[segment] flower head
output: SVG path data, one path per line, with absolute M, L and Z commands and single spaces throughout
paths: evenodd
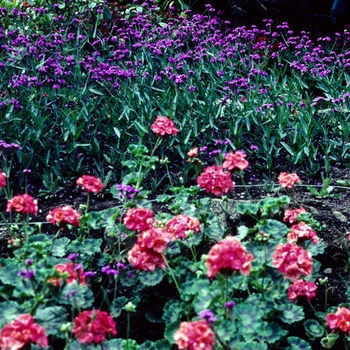
M 317 244 L 319 241 L 319 239 L 316 233 L 310 226 L 303 222 L 300 222 L 300 223 L 293 225 L 290 232 L 288 233 L 287 238 L 289 243 L 297 242 L 299 240 L 311 240 L 313 244 Z
M 299 177 L 296 173 L 287 174 L 286 172 L 282 172 L 278 177 L 278 181 L 281 187 L 286 188 L 291 188 L 296 184 L 294 183 L 298 183 L 301 181 Z
M 5 141 L 1 140 L 0 141 L 0 150 L 3 154 L 8 155 L 10 155 L 16 152 L 17 151 L 22 149 L 21 146 L 15 143 L 6 143 Z
M 288 299 L 292 301 L 296 301 L 298 299 L 302 297 L 306 297 L 308 301 L 309 300 L 310 300 L 316 296 L 317 286 L 314 282 L 310 281 L 300 280 L 296 280 L 290 286 L 288 292 Z
M 236 169 L 243 170 L 247 168 L 249 164 L 247 160 L 245 159 L 247 155 L 242 151 L 236 151 L 235 153 L 231 152 L 225 155 L 225 159 L 222 167 L 231 171 Z
M 5 187 L 7 183 L 6 180 L 6 173 L 2 172 L 0 172 L 0 188 L 1 188 Z
M 77 179 L 76 184 L 81 187 L 88 192 L 96 193 L 100 192 L 103 188 L 104 186 L 101 179 L 96 177 L 87 175 L 83 175 L 83 176 Z
M 206 263 L 205 264 L 208 269 L 207 274 L 208 277 L 211 278 L 215 276 L 220 272 L 228 273 L 232 273 L 232 271 L 240 271 L 242 274 L 247 275 L 250 273 L 251 266 L 250 262 L 254 259 L 252 254 L 247 253 L 246 249 L 242 246 L 240 241 L 236 238 L 232 236 L 228 236 L 223 240 L 219 241 L 219 242 L 212 246 L 206 259 Z
M 49 213 L 46 217 L 47 221 L 52 223 L 53 224 L 59 224 L 62 230 L 66 225 L 67 224 L 69 224 L 73 226 L 78 227 L 80 226 L 79 218 L 82 217 L 80 213 L 69 206 L 65 206 L 63 207 L 58 207 L 49 212 Z
M 180 350 L 186 349 L 191 350 L 212 350 L 215 341 L 214 334 L 209 325 L 207 321 L 201 320 L 202 321 L 186 322 L 182 322 L 179 329 L 175 332 L 174 337 L 175 341 L 177 345 Z
M 217 320 L 214 314 L 211 310 L 207 309 L 208 310 L 204 310 L 199 313 L 199 317 L 204 319 L 207 320 L 207 321 L 212 323 L 216 321 Z
M 168 117 L 162 116 L 157 116 L 155 122 L 151 125 L 151 129 L 155 134 L 160 136 L 175 135 L 177 134 L 179 130 L 175 128 L 174 122 L 170 119 Z
M 197 157 L 198 153 L 198 147 L 194 148 L 189 150 L 191 151 L 187 152 L 187 154 L 190 158 L 191 157 Z
M 70 262 L 70 263 L 55 264 L 54 269 L 62 274 L 66 274 L 66 283 L 69 284 L 74 283 L 72 282 L 77 282 L 82 285 L 86 285 L 86 283 L 83 270 L 81 267 L 81 265 Z M 59 278 L 53 277 L 48 280 L 49 283 L 51 283 L 57 287 L 60 287 L 62 282 L 63 278 Z
M 0 337 L 0 346 L 1 350 L 17 350 L 21 349 L 26 345 L 33 343 L 35 343 L 41 347 L 48 347 L 48 337 L 47 339 L 45 328 L 36 323 L 33 317 L 29 314 L 21 314 L 15 320 L 10 322 L 5 325 L 1 332 Z
M 10 200 L 7 203 L 7 207 L 6 211 L 8 212 L 13 210 L 19 213 L 24 214 L 30 214 L 37 215 L 38 211 L 38 201 L 29 195 L 27 194 L 22 194 L 24 195 L 19 195 L 15 196 Z
M 230 173 L 224 170 L 224 168 L 216 165 L 212 166 L 207 166 L 197 179 L 197 185 L 200 187 L 205 189 L 207 193 L 212 193 L 218 196 L 233 190 L 235 184 L 232 180 Z
M 293 243 L 287 243 L 286 245 L 278 244 L 273 255 L 272 259 L 272 263 L 278 270 L 280 272 L 285 275 L 285 278 L 290 279 L 294 281 L 303 275 L 307 276 L 311 274 L 313 269 L 313 263 L 312 258 L 310 253 L 301 247 L 296 245 Z
M 176 216 L 168 222 L 166 226 L 166 230 L 169 235 L 171 239 L 186 238 L 186 233 L 190 231 L 194 231 L 192 232 L 197 233 L 200 231 L 200 223 L 198 219 L 197 218 L 193 218 L 183 214 L 184 215 L 178 215 Z
M 123 222 L 129 230 L 140 231 L 146 230 L 152 227 L 154 220 L 153 214 L 152 210 L 144 208 L 130 208 L 127 212 L 123 219 Z
M 74 320 L 74 325 L 72 331 L 75 336 L 76 336 L 79 343 L 89 343 L 100 344 L 106 339 L 106 334 L 110 334 L 115 335 L 117 334 L 116 328 L 116 324 L 113 320 L 111 316 L 106 312 L 97 310 L 87 310 L 80 313 Z
M 290 222 L 288 223 L 293 224 L 297 222 L 298 222 L 297 217 L 299 214 L 306 213 L 306 210 L 302 207 L 299 208 L 290 210 L 287 210 L 285 211 L 283 221 L 286 222 Z
M 334 330 L 339 329 L 343 332 L 350 333 L 350 310 L 347 308 L 343 307 L 339 307 L 335 313 L 333 313 L 326 315 L 326 319 L 327 325 L 330 329 Z

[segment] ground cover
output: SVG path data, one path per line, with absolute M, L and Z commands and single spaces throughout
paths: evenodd
M 306 31 L 295 35 L 285 23 L 277 25 L 266 19 L 264 28 L 231 28 L 228 22 L 222 22 L 210 5 L 205 15 L 161 11 L 154 2 L 124 6 L 103 2 L 23 3 L 5 2 L 0 11 L 2 17 L 0 62 L 1 124 L 0 134 L 2 203 L 0 291 L 2 299 L 1 348 L 50 347 L 54 349 L 200 349 L 290 349 L 347 348 L 349 331 L 348 288 L 348 212 L 350 175 L 347 166 L 349 142 L 348 111 L 348 32 L 312 41 Z

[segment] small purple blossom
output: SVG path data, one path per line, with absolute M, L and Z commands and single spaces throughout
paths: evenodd
M 22 276 L 27 279 L 33 278 L 35 273 L 34 270 L 31 270 L 21 269 L 18 274 L 18 276 Z
M 229 301 L 225 303 L 224 302 L 224 306 L 228 309 L 231 309 L 235 307 L 236 305 L 237 304 L 233 301 Z
M 115 275 L 115 276 L 119 275 L 119 271 L 110 267 L 110 265 L 105 265 L 107 266 L 102 267 L 101 271 L 103 272 L 101 273 L 104 273 L 108 275 Z
M 85 271 L 84 273 L 84 277 L 94 277 L 96 275 L 95 272 L 91 271 Z
M 209 322 L 213 323 L 214 322 L 217 320 L 215 316 L 214 317 L 214 313 L 210 310 L 204 310 L 200 312 L 199 315 L 200 318 L 203 318 Z
M 33 264 L 34 260 L 32 259 L 26 259 L 25 262 L 26 265 L 29 266 Z
M 75 260 L 78 256 L 79 258 L 79 254 L 77 253 L 71 253 L 73 254 L 69 254 L 67 257 L 68 260 Z

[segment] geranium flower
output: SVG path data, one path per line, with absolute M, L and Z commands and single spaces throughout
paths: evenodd
M 300 280 L 296 280 L 290 286 L 288 292 L 288 299 L 292 301 L 296 301 L 298 299 L 302 297 L 306 297 L 309 301 L 310 300 L 316 296 L 317 286 L 314 282 L 310 281 Z
M 82 285 L 86 285 L 85 277 L 84 276 L 84 272 L 80 264 L 76 264 L 71 262 L 67 263 L 57 264 L 54 267 L 54 269 L 62 274 L 66 274 L 67 275 L 66 279 L 66 283 L 69 284 L 76 282 Z M 56 287 L 60 287 L 63 280 L 63 278 L 59 278 L 53 277 L 48 280 L 48 283 L 50 283 L 56 286 Z
M 190 158 L 191 157 L 197 157 L 198 153 L 198 147 L 194 148 L 189 150 L 191 151 L 187 152 L 187 154 Z
M 246 169 L 247 168 L 249 164 L 247 160 L 245 159 L 247 155 L 242 151 L 236 151 L 235 153 L 231 152 L 225 155 L 225 159 L 222 166 L 230 171 L 237 169 L 242 170 Z
M 300 223 L 293 225 L 290 232 L 288 233 L 287 238 L 288 242 L 291 243 L 296 242 L 299 240 L 311 240 L 313 244 L 317 244 L 319 241 L 319 239 L 316 233 L 310 226 L 303 222 L 300 222 Z
M 69 224 L 73 226 L 78 227 L 80 226 L 79 218 L 82 217 L 80 213 L 69 206 L 65 206 L 63 207 L 58 207 L 49 212 L 49 213 L 46 217 L 47 221 L 52 223 L 53 224 L 59 224 L 62 230 L 66 225 L 67 224 Z
M 293 243 L 284 244 L 278 244 L 273 255 L 272 259 L 272 263 L 287 279 L 296 280 L 303 275 L 307 276 L 311 274 L 313 269 L 313 262 L 310 253 L 301 247 L 296 245 Z
M 174 122 L 170 119 L 168 117 L 162 116 L 157 116 L 156 121 L 151 125 L 151 129 L 155 134 L 160 136 L 175 135 L 177 134 L 179 130 L 175 128 Z
M 6 181 L 6 177 L 7 179 L 6 173 L 2 172 L 0 172 L 0 188 L 1 188 L 5 187 L 7 182 Z
M 202 321 L 186 322 L 181 322 L 180 327 L 175 333 L 174 338 L 179 350 L 187 349 L 190 350 L 212 350 L 215 340 L 214 334 L 209 325 L 207 321 L 201 320 Z
M 77 338 L 78 342 L 83 343 L 89 343 L 100 344 L 106 339 L 106 334 L 110 334 L 115 336 L 117 334 L 116 325 L 111 316 L 107 312 L 96 310 L 87 310 L 78 314 L 78 315 L 74 320 L 74 324 L 72 332 Z
M 193 218 L 186 215 L 177 215 L 167 223 L 166 228 L 166 230 L 172 240 L 174 239 L 183 238 L 187 238 L 186 234 L 188 231 L 192 231 L 197 234 L 200 230 L 200 223 L 198 219 L 197 218 Z
M 228 192 L 233 190 L 235 184 L 232 180 L 230 172 L 225 171 L 223 167 L 215 165 L 213 166 L 207 166 L 197 179 L 197 185 L 200 187 L 205 189 L 207 193 L 212 193 L 217 196 Z
M 22 195 L 17 195 L 7 202 L 7 207 L 6 211 L 8 212 L 13 210 L 19 213 L 24 214 L 30 214 L 37 215 L 38 211 L 38 201 L 29 195 L 28 194 L 24 194 Z
M 250 273 L 251 266 L 250 262 L 254 259 L 252 254 L 249 254 L 238 239 L 232 236 L 228 236 L 223 240 L 219 241 L 219 242 L 212 246 L 206 259 L 206 263 L 205 264 L 208 269 L 207 274 L 208 277 L 211 278 L 215 276 L 220 272 L 228 273 L 232 273 L 232 271 L 240 271 L 242 274 L 247 275 Z
M 282 172 L 278 177 L 278 181 L 281 187 L 286 188 L 291 188 L 293 187 L 295 183 L 299 183 L 301 181 L 299 177 L 296 173 L 287 174 L 286 172 Z
M 146 230 L 152 227 L 154 220 L 153 214 L 152 210 L 144 208 L 130 208 L 127 212 L 123 219 L 123 222 L 129 230 L 140 231 Z
M 10 322 L 5 325 L 1 332 L 0 337 L 0 346 L 1 350 L 18 350 L 29 344 L 34 343 L 41 347 L 48 347 L 48 340 L 45 328 L 36 323 L 33 317 L 29 314 L 21 314 L 15 320 Z
M 350 333 L 350 310 L 347 308 L 343 307 L 339 307 L 335 313 L 333 313 L 326 315 L 326 319 L 327 325 L 330 329 L 334 330 L 339 329 L 343 332 L 345 332 Z
M 88 192 L 96 193 L 100 192 L 103 188 L 104 186 L 101 179 L 96 177 L 87 175 L 83 175 L 83 176 L 77 179 L 76 184 L 81 187 Z
M 283 221 L 292 224 L 296 223 L 298 220 L 297 221 L 297 216 L 303 213 L 306 213 L 306 210 L 302 207 L 300 207 L 300 208 L 288 210 L 285 211 Z

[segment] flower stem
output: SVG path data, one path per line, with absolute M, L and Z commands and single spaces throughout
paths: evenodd
M 181 290 L 179 286 L 175 276 L 172 269 L 171 268 L 168 263 L 166 258 L 165 257 L 163 253 L 161 253 L 162 258 L 165 263 L 172 278 L 176 287 L 180 297 L 181 297 Z

